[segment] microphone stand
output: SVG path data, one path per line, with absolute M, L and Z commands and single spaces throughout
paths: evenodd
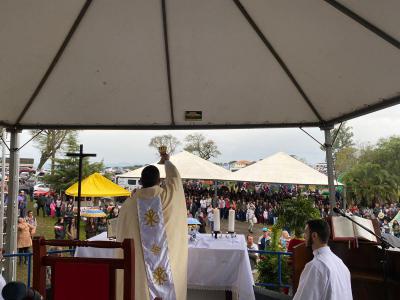
M 390 299 L 388 298 L 387 279 L 388 275 L 387 268 L 388 264 L 387 263 L 387 259 L 388 255 L 387 254 L 387 250 L 391 247 L 395 248 L 395 246 L 391 245 L 388 241 L 380 236 L 379 236 L 361 224 L 355 221 L 344 213 L 344 212 L 337 208 L 333 208 L 334 212 L 346 218 L 357 225 L 365 230 L 374 236 L 381 242 L 381 246 L 383 251 L 383 256 L 381 262 L 383 269 L 384 288 L 385 292 L 385 299 Z

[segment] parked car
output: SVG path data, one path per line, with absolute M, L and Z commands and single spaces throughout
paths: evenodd
M 27 167 L 21 167 L 19 170 L 20 174 L 22 172 L 32 173 L 35 173 L 36 171 L 34 169 Z
M 39 183 L 34 186 L 34 191 L 43 191 L 48 192 L 50 189 L 51 188 L 47 185 L 43 183 Z
M 50 196 L 48 195 L 54 196 L 55 194 L 56 193 L 52 190 L 46 190 L 48 191 L 42 190 L 38 190 L 33 192 L 33 198 L 36 199 L 37 199 L 42 196 Z
M 19 175 L 20 178 L 26 180 L 30 177 L 30 173 L 28 172 L 21 172 Z

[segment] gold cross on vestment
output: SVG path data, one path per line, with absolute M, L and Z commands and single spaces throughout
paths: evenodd
M 159 224 L 159 217 L 155 211 L 151 208 L 145 213 L 145 224 L 151 227 L 155 226 L 158 222 Z
M 161 267 L 157 267 L 155 271 L 153 273 L 153 277 L 155 281 L 158 285 L 163 285 L 167 280 L 167 275 L 165 269 Z

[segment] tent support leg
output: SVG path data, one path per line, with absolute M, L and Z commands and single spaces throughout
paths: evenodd
M 6 240 L 7 238 L 6 247 L 6 253 L 13 254 L 17 253 L 17 230 L 18 208 L 19 177 L 19 131 L 15 129 L 10 129 L 11 136 L 10 153 L 9 176 L 9 191 L 7 207 L 7 217 Z M 12 258 L 8 258 L 5 267 L 6 268 L 5 275 L 6 282 L 15 281 L 16 279 L 16 258 L 14 257 Z
M 0 130 L 3 140 L 1 141 L 2 149 L 2 162 L 1 166 L 2 170 L 1 177 L 1 184 L 0 188 L 1 192 L 0 209 L 0 248 L 3 248 L 4 242 L 3 243 L 4 233 L 4 213 L 6 185 L 5 180 L 6 157 L 6 147 L 5 143 L 3 141 L 7 141 L 6 140 L 6 132 L 4 127 L 1 131 Z
M 329 126 L 331 127 L 326 127 L 321 129 L 324 130 L 325 136 L 325 144 L 324 144 L 326 155 L 327 169 L 328 177 L 329 193 L 330 215 L 334 214 L 332 208 L 336 207 L 336 200 L 335 191 L 334 178 L 333 163 L 332 146 L 332 142 L 331 129 L 333 129 L 333 126 Z

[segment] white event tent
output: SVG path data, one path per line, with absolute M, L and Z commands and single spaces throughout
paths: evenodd
M 7 253 L 16 253 L 16 239 L 19 154 L 19 130 L 32 128 L 75 129 L 175 129 L 301 127 L 314 126 L 324 130 L 331 205 L 335 205 L 330 129 L 337 123 L 400 103 L 400 1 L 393 0 L 383 1 L 370 0 L 358 1 L 332 0 L 319 1 L 213 0 L 39 0 L 34 1 L 8 0 L 0 2 L 0 124 L 11 133 L 9 197 L 12 204 L 8 206 Z M 9 269 L 14 270 L 7 280 L 15 280 L 15 260 L 11 258 Z
M 328 177 L 324 174 L 316 170 L 302 162 L 283 152 L 279 152 L 233 173 L 232 178 L 238 181 L 244 181 L 270 183 L 295 184 L 328 185 Z M 335 185 L 342 185 L 339 183 L 335 182 Z
M 203 159 L 196 155 L 190 153 L 186 151 L 183 151 L 179 153 L 170 157 L 170 159 L 174 164 L 177 168 L 180 174 L 182 179 L 195 179 L 214 180 L 218 180 L 227 181 L 232 180 L 232 173 L 224 168 L 217 165 L 207 160 Z M 142 167 L 126 173 L 118 175 L 117 177 L 128 178 L 140 178 L 142 170 L 146 167 Z M 152 165 L 156 166 L 159 169 L 161 178 L 165 178 L 165 169 L 164 165 L 153 163 Z

